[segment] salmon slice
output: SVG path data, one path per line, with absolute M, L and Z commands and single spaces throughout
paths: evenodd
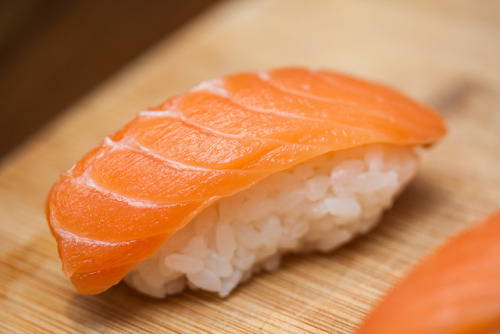
M 482 223 L 475 226 L 453 238 L 442 247 L 426 258 L 405 278 L 400 282 L 376 308 L 361 327 L 357 334 L 397 334 L 401 333 L 416 334 L 465 334 L 500 333 L 500 211 Z
M 47 200 L 46 213 L 53 234 L 57 240 L 64 273 L 81 293 L 100 293 L 116 283 L 137 264 L 152 254 L 171 236 L 216 200 L 243 191 L 271 174 L 291 167 L 325 153 L 376 143 L 399 145 L 428 145 L 442 137 L 446 131 L 442 118 L 429 108 L 419 105 L 389 88 L 327 71 L 312 71 L 301 68 L 286 68 L 265 72 L 239 74 L 205 82 L 185 94 L 171 98 L 159 106 L 141 113 L 122 129 L 106 139 L 59 179 L 52 189 Z

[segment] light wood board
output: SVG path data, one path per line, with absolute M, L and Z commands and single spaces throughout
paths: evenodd
M 259 0 L 222 2 L 175 35 L 163 41 L 71 108 L 61 117 L 0 164 L 0 332 L 104 332 L 108 333 L 199 332 L 228 332 L 290 333 L 315 332 L 352 333 L 373 306 L 416 261 L 451 235 L 500 207 L 500 1 L 472 1 L 348 1 Z M 419 174 L 374 231 L 333 253 L 287 257 L 277 272 L 259 275 L 224 299 L 208 293 L 188 292 L 166 300 L 153 300 L 134 292 L 121 284 L 98 296 L 79 296 L 61 272 L 55 244 L 44 218 L 45 195 L 56 178 L 103 138 L 129 121 L 135 113 L 206 79 L 230 73 L 293 64 L 335 69 L 392 85 L 421 101 L 436 106 L 447 119 L 450 135 L 430 150 L 423 152 Z M 85 69 L 75 69 L 74 80 L 78 80 L 78 72 Z

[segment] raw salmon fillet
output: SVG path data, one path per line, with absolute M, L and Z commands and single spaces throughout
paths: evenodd
M 81 293 L 97 294 L 117 283 L 138 263 L 151 255 L 173 234 L 214 201 L 246 189 L 267 176 L 323 154 L 373 143 L 400 145 L 428 145 L 442 137 L 446 131 L 443 119 L 431 110 L 386 87 L 328 71 L 313 71 L 301 68 L 285 68 L 265 72 L 237 74 L 205 82 L 185 94 L 171 98 L 159 106 L 141 113 L 121 130 L 107 138 L 60 178 L 49 194 L 46 211 L 51 230 L 57 241 L 64 273 Z
M 500 333 L 500 211 L 482 223 L 476 225 L 455 237 L 435 252 L 426 258 L 405 278 L 396 287 L 376 308 L 363 325 L 357 334 L 397 334 L 401 333 L 414 334 L 489 334 Z

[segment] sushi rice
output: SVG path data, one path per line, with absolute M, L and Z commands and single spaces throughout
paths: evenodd
M 242 192 L 219 200 L 204 210 L 191 222 L 172 236 L 154 255 L 138 264 L 124 279 L 128 285 L 150 296 L 160 298 L 178 293 L 187 288 L 204 290 L 218 293 L 222 297 L 226 297 L 238 284 L 247 280 L 254 274 L 262 270 L 271 271 L 279 267 L 281 258 L 284 254 L 315 251 L 328 252 L 351 240 L 356 235 L 367 232 L 379 219 L 383 210 L 389 207 L 395 197 L 416 173 L 417 157 L 412 147 L 372 144 L 324 155 L 272 175 Z

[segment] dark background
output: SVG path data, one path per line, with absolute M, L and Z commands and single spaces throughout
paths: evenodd
M 0 0 L 0 123 L 2 128 L 0 132 L 0 158 L 10 152 L 26 138 L 84 94 L 129 62 L 143 51 L 206 9 L 218 0 L 70 0 Z

